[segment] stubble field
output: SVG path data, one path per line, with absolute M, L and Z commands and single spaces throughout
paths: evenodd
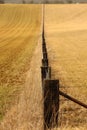
M 52 67 L 52 77 L 60 80 L 60 89 L 65 92 L 79 100 L 87 104 L 87 59 L 87 25 L 87 5 L 73 4 L 71 5 L 47 5 L 45 8 L 45 21 L 46 39 L 50 63 Z M 65 125 L 67 126 L 71 125 L 72 127 L 79 126 L 87 126 L 87 110 L 75 104 L 70 101 L 63 99 L 65 98 L 60 97 L 61 101 L 60 106 L 60 124 L 61 126 Z
M 40 74 L 41 58 L 41 37 L 42 9 L 42 5 L 0 5 L 0 65 L 0 121 L 6 113 L 5 119 L 2 122 L 0 126 L 0 130 L 9 130 L 9 129 L 13 130 L 17 129 L 18 130 L 43 130 L 43 110 L 42 101 L 43 103 L 42 97 L 41 78 Z M 87 104 L 87 59 L 86 61 L 87 55 L 87 35 L 87 5 L 71 5 L 45 5 L 45 33 L 48 52 L 50 64 L 52 68 L 52 77 L 60 80 L 60 89 L 63 91 Z M 56 128 L 56 130 L 86 130 L 87 124 L 87 110 L 61 97 L 60 102 L 59 128 Z M 10 112 L 9 109 L 12 105 L 13 107 Z M 38 44 L 39 37 L 40 39 L 39 44 Z M 23 93 L 20 95 L 20 91 Z M 14 104 L 17 104 L 15 108 Z M 32 55 L 34 56 L 32 59 Z
M 23 5 L 10 4 L 6 5 L 0 5 L 0 121 L 11 106 L 17 102 L 19 93 L 23 89 L 23 85 L 25 81 L 26 76 L 26 72 L 30 69 L 29 67 L 32 55 L 38 42 L 37 43 L 40 33 L 41 27 L 41 6 L 39 5 Z

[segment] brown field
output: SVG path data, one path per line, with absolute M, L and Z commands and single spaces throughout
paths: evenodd
M 41 83 L 41 79 L 40 70 L 42 53 L 41 52 L 41 34 L 42 28 L 41 30 L 42 14 L 42 5 L 0 5 L 0 121 L 0 130 L 43 130 L 43 101 Z M 87 39 L 86 32 L 87 34 L 87 5 L 71 5 L 45 5 L 45 33 L 50 63 L 52 70 L 52 77 L 60 80 L 60 89 L 63 91 L 87 104 L 87 71 L 86 67 L 87 63 L 86 59 L 87 55 L 86 53 L 87 49 L 86 45 Z M 61 97 L 60 100 L 60 110 L 59 127 L 51 130 L 87 130 L 87 110 Z
M 38 5 L 12 5 L 8 4 L 10 5 L 0 5 L 0 119 L 1 121 L 3 117 L 10 107 L 10 105 L 16 104 L 14 103 L 17 102 L 19 93 L 23 89 L 26 77 L 26 73 L 30 68 L 30 61 L 36 46 L 38 42 L 39 34 L 40 36 L 41 24 L 41 7 L 40 5 L 36 6 Z
M 87 56 L 87 9 L 87 5 L 78 5 L 75 4 L 71 5 L 47 5 L 45 8 L 45 23 L 46 39 L 48 50 L 49 57 L 50 61 L 50 65 L 52 66 L 52 77 L 60 80 L 60 89 L 65 92 L 79 100 L 87 104 Z M 60 126 L 64 126 L 63 125 L 75 127 L 84 126 L 84 129 L 86 130 L 87 124 L 87 110 L 75 104 L 70 101 L 66 100 L 63 98 L 61 98 L 60 109 Z

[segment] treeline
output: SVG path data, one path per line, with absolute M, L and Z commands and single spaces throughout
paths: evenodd
M 0 4 L 4 4 L 5 3 L 4 0 L 0 0 Z
M 47 4 L 53 3 L 62 4 L 71 3 L 69 4 L 76 3 L 87 3 L 87 0 L 0 0 L 0 4 L 9 3 L 13 3 L 22 4 L 35 3 L 49 3 Z

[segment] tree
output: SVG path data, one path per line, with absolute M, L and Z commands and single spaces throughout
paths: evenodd
M 0 4 L 4 4 L 5 3 L 4 0 L 0 0 Z
M 74 2 L 72 0 L 68 0 L 69 5 L 70 4 Z
M 23 0 L 22 3 L 25 4 L 26 3 L 25 0 Z

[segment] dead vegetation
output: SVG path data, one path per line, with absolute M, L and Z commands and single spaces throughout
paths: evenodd
M 52 74 L 53 78 L 61 80 L 60 81 L 60 89 L 65 92 L 79 100 L 87 104 L 87 100 L 86 102 L 87 96 L 87 61 L 86 59 L 87 55 L 86 50 L 87 52 L 86 42 L 87 44 L 87 35 L 86 37 L 87 29 L 87 25 L 86 27 L 87 21 L 87 16 L 86 18 L 87 12 L 87 5 L 46 5 L 45 8 L 46 15 L 45 16 L 45 20 L 46 40 L 48 48 L 48 51 L 50 63 L 52 67 Z M 75 129 L 79 129 L 80 125 L 85 127 L 82 129 L 86 129 L 87 125 L 87 110 L 61 97 L 60 98 L 61 102 L 60 103 L 60 126 L 64 127 L 65 126 L 71 126 L 77 128 Z
M 26 75 L 27 72 L 30 68 L 30 64 L 31 58 L 37 44 L 38 39 L 40 30 L 41 22 L 41 16 L 40 9 L 41 11 L 41 6 L 33 5 L 14 5 L 8 4 L 10 5 L 0 5 L 0 29 L 0 119 L 2 119 L 6 112 L 10 107 L 10 105 L 12 106 L 16 101 L 20 92 L 23 88 L 23 84 L 25 83 Z M 34 12 L 35 10 L 35 14 Z M 31 16 L 32 14 L 32 18 Z
M 0 68 L 1 73 L 0 78 L 1 82 L 0 89 L 0 97 L 1 101 L 0 104 L 2 104 L 0 109 L 1 113 L 1 120 L 4 113 L 5 115 L 0 125 L 0 130 L 43 130 L 43 103 L 41 83 L 40 67 L 41 61 L 41 39 L 39 41 L 38 46 L 37 41 L 39 37 L 41 38 L 40 25 L 41 23 L 41 5 L 18 5 L 20 6 L 14 5 L 8 5 L 2 6 L 1 4 L 1 12 L 2 19 L 0 22 L 0 26 L 1 30 L 0 35 L 1 39 L 0 46 L 0 51 L 2 52 L 0 56 L 0 64 L 1 70 Z M 87 85 L 86 81 L 87 77 L 86 64 L 87 64 L 86 57 L 86 53 L 87 49 L 86 44 L 87 40 L 86 35 L 87 30 L 86 23 L 87 25 L 86 19 L 87 5 L 46 5 L 45 12 L 46 10 L 45 17 L 45 24 L 46 40 L 48 51 L 50 63 L 52 67 L 52 77 L 60 80 L 61 89 L 64 91 L 86 103 L 87 95 Z M 59 127 L 51 130 L 86 130 L 87 125 L 87 110 L 86 110 L 71 102 L 61 98 L 60 111 Z M 12 106 L 9 111 L 8 107 L 9 103 Z M 10 24 L 9 19 L 13 16 Z M 37 46 L 35 53 L 34 51 L 36 44 Z M 22 91 L 20 94 L 20 89 Z M 7 12 L 9 9 L 9 13 Z M 15 10 L 12 9 L 15 8 Z

